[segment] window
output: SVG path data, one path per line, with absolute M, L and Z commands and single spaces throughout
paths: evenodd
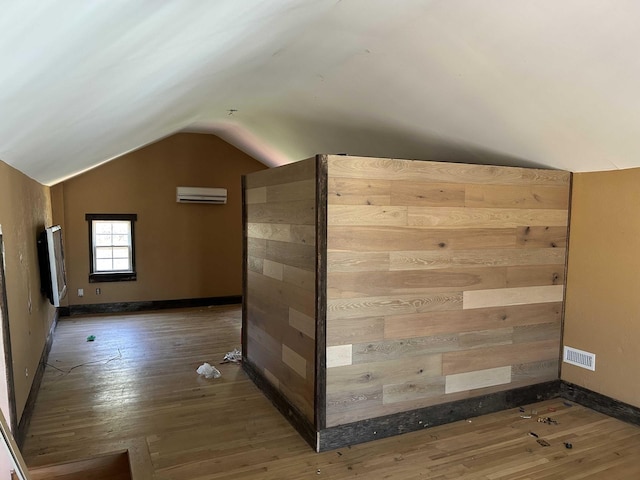
M 136 281 L 135 260 L 134 223 L 137 219 L 137 214 L 86 214 L 86 219 L 89 227 L 90 267 L 89 282 Z

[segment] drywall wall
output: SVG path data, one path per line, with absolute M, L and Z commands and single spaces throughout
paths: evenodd
M 246 343 L 243 347 L 245 355 L 274 387 L 279 390 L 310 422 L 314 422 L 316 304 L 316 171 L 315 158 L 255 173 L 246 177 L 245 207 L 247 238 L 245 318 Z
M 15 389 L 16 407 L 18 419 L 20 419 L 50 330 L 55 316 L 55 309 L 40 292 L 40 275 L 37 252 L 37 236 L 45 227 L 51 225 L 51 204 L 49 188 L 42 185 L 0 161 L 0 223 L 2 227 L 5 255 L 5 273 Z
M 266 168 L 258 162 L 215 136 L 182 132 L 112 161 L 53 187 L 53 210 L 55 222 L 63 224 L 69 289 L 68 304 L 73 305 L 203 298 L 242 294 L 242 244 L 241 175 Z M 89 283 L 89 235 L 86 213 L 133 213 L 138 215 L 135 232 L 137 281 Z M 176 204 L 176 186 L 228 188 L 228 203 L 224 205 Z M 77 296 L 78 289 L 84 289 L 84 297 Z M 100 288 L 100 295 L 96 295 L 96 288 Z
M 559 359 L 570 180 L 569 172 L 505 167 L 338 156 L 328 156 L 327 269 L 327 393 L 326 416 L 329 427 L 557 379 Z
M 562 379 L 624 402 L 640 407 L 640 385 L 637 381 L 640 357 L 640 299 L 638 292 L 640 281 L 640 188 L 640 168 L 620 171 L 574 174 L 572 201 L 564 337 L 564 344 L 596 354 L 596 372 L 562 363 Z

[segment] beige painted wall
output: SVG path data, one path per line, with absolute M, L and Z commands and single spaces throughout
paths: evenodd
M 51 188 L 55 222 L 63 225 L 69 289 L 68 301 L 70 305 L 215 297 L 242 294 L 242 258 L 241 175 L 266 168 L 260 163 L 215 136 L 182 132 L 119 158 Z M 137 282 L 88 283 L 89 265 L 88 228 L 85 213 L 134 213 L 138 215 L 135 230 Z M 228 189 L 228 205 L 177 204 L 175 198 L 177 186 L 223 187 Z M 84 297 L 77 297 L 78 288 L 84 289 Z M 101 295 L 96 295 L 96 287 L 101 288 Z
M 22 414 L 43 349 L 55 315 L 55 309 L 40 292 L 40 276 L 37 253 L 37 237 L 40 231 L 51 224 L 51 204 L 49 188 L 42 185 L 0 161 L 0 223 L 2 227 L 5 252 L 7 298 L 13 359 L 13 368 L 18 419 Z
M 562 363 L 562 379 L 633 405 L 640 407 L 640 384 L 637 380 L 640 355 L 640 210 L 640 169 L 619 171 L 574 174 L 572 200 L 564 339 L 564 344 L 596 354 L 596 372 Z

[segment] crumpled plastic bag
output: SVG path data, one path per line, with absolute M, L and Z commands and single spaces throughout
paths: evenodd
M 215 367 L 206 362 L 197 368 L 196 372 L 200 375 L 204 375 L 204 377 L 208 379 L 221 377 L 221 372 Z

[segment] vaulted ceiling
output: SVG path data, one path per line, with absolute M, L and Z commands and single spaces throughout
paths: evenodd
M 607 170 L 640 166 L 640 2 L 632 0 L 180 0 L 6 0 L 0 11 L 0 159 L 43 183 L 51 184 L 179 131 L 213 132 L 268 165 L 280 165 L 322 152 L 547 167 L 579 171 Z

